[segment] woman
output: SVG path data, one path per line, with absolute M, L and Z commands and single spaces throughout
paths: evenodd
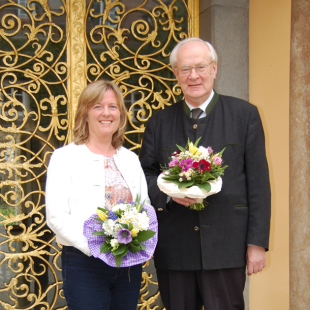
M 91 256 L 87 241 L 83 234 L 83 222 L 96 212 L 97 207 L 109 207 L 118 200 L 122 198 L 128 201 L 135 200 L 137 195 L 149 205 L 146 181 L 137 156 L 132 152 L 122 147 L 127 119 L 127 115 L 122 94 L 118 87 L 112 82 L 101 80 L 88 85 L 81 93 L 75 117 L 74 142 L 54 152 L 50 161 L 47 174 L 46 201 L 47 219 L 48 225 L 56 235 L 56 241 L 63 245 L 62 260 L 63 287 L 69 310 L 95 309 L 102 310 L 136 310 L 141 280 L 142 266 L 138 265 L 129 267 L 119 268 L 110 267 L 99 259 Z

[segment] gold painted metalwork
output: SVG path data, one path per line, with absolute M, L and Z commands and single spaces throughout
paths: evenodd
M 164 108 L 181 99 L 181 90 L 178 86 L 169 63 L 170 51 L 175 44 L 186 37 L 189 29 L 192 33 L 197 30 L 196 22 L 189 26 L 185 17 L 189 15 L 192 22 L 196 16 L 197 1 L 192 2 L 188 5 L 185 0 L 178 0 L 166 1 L 160 0 L 156 1 L 157 5 L 150 7 L 149 1 L 145 0 L 135 7 L 126 5 L 126 1 L 114 0 L 91 0 L 87 8 L 86 19 L 89 23 L 87 41 L 88 54 L 87 75 L 88 81 L 93 81 L 102 78 L 112 80 L 119 85 L 124 94 L 125 102 L 128 102 L 128 113 L 129 125 L 125 137 L 126 145 L 129 149 L 138 151 L 141 146 L 142 137 L 147 121 L 156 111 Z M 99 2 L 104 9 L 98 13 L 95 7 Z M 195 16 L 190 15 L 195 11 Z
M 191 1 L 188 1 L 188 36 L 191 37 L 199 37 L 199 0 L 195 0 Z
M 69 108 L 70 114 L 70 122 L 71 126 L 69 128 L 69 142 L 73 141 L 72 140 L 72 130 L 74 126 L 74 117 L 78 101 L 79 96 L 82 91 L 87 85 L 86 78 L 86 41 L 85 43 L 86 31 L 84 21 L 85 12 L 86 8 L 86 0 L 69 0 L 70 14 L 69 27 L 71 35 L 69 39 L 70 43 L 68 46 L 67 56 L 68 62 L 71 64 L 70 69 L 71 78 L 69 80 L 68 87 L 70 102 L 71 103 Z
M 51 309 L 67 307 L 62 294 L 62 280 L 60 275 L 59 258 L 61 247 L 55 243 L 55 237 L 46 226 L 44 204 L 44 183 L 49 156 L 54 149 L 67 143 L 69 126 L 67 81 L 69 76 L 68 64 L 65 60 L 69 34 L 65 32 L 68 15 L 68 8 L 65 2 L 58 1 L 59 5 L 52 8 L 47 0 L 9 1 L 2 1 L 0 3 L 0 169 L 0 304 L 5 309 Z
M 102 78 L 106 78 L 115 81 L 123 91 L 128 112 L 129 122 L 126 138 L 126 146 L 136 151 L 140 149 L 142 136 L 148 119 L 157 111 L 177 101 L 182 95 L 168 61 L 170 50 L 178 41 L 188 36 L 198 35 L 198 1 L 174 0 L 140 1 L 135 8 L 132 0 L 0 0 L 0 305 L 5 309 L 67 309 L 63 294 L 60 262 L 61 246 L 55 242 L 55 237 L 46 225 L 44 202 L 44 187 L 48 162 L 53 149 L 71 142 L 75 111 L 79 95 L 88 82 Z M 144 264 L 140 300 L 137 306 L 139 310 L 162 309 L 156 280 L 153 278 L 154 268 L 151 261 Z

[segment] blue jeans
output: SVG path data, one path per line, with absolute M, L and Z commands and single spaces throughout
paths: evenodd
M 138 301 L 141 282 L 142 266 L 141 264 L 135 266 L 120 268 L 111 267 L 98 258 L 89 257 L 77 249 L 70 246 L 63 246 L 62 257 L 62 269 L 64 294 L 66 299 L 69 310 L 136 310 Z

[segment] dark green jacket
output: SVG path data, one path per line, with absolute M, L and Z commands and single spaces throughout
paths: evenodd
M 177 103 L 155 114 L 148 122 L 144 135 L 140 158 L 148 183 L 148 190 L 152 205 L 158 210 L 164 210 L 157 212 L 159 227 L 159 239 L 155 254 L 155 266 L 160 269 L 181 270 L 219 269 L 241 267 L 246 265 L 246 249 L 248 244 L 256 245 L 268 248 L 270 224 L 270 208 L 271 203 L 268 167 L 265 152 L 265 144 L 263 128 L 257 108 L 253 105 L 240 99 L 215 94 L 214 98 L 207 109 L 207 117 L 197 120 L 191 119 L 186 113 L 182 102 Z M 168 209 L 166 202 L 167 196 L 158 189 L 157 178 L 161 171 L 160 166 L 168 163 L 171 152 L 165 150 L 177 150 L 176 144 L 185 146 L 188 138 L 193 142 L 202 136 L 199 145 L 210 146 L 217 152 L 227 146 L 222 158 L 228 166 L 223 177 L 223 184 L 222 191 L 205 199 L 210 204 L 202 211 L 195 211 L 173 202 Z

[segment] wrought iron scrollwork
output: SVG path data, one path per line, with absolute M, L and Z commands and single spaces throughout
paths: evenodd
M 125 102 L 127 103 L 129 124 L 126 136 L 126 146 L 138 152 L 147 120 L 158 110 L 163 109 L 181 98 L 181 90 L 176 83 L 172 69 L 169 64 L 170 51 L 177 42 L 187 37 L 187 19 L 183 17 L 187 15 L 187 3 L 183 1 L 166 1 L 158 0 L 158 5 L 151 7 L 147 0 L 133 8 L 118 0 L 105 0 L 100 1 L 90 1 L 86 14 L 86 20 L 89 21 L 87 30 L 88 34 L 87 39 L 88 56 L 87 73 L 88 82 L 103 78 L 113 80 L 119 85 L 124 94 Z M 102 8 L 98 14 L 98 7 Z
M 176 83 L 169 61 L 170 50 L 180 40 L 193 34 L 192 15 L 194 1 L 178 0 L 135 1 L 105 0 L 0 0 L 0 280 L 0 305 L 5 309 L 67 309 L 62 287 L 60 256 L 62 247 L 55 242 L 55 237 L 46 225 L 44 204 L 46 171 L 49 159 L 54 149 L 71 142 L 75 109 L 79 95 L 88 82 L 103 78 L 115 81 L 123 91 L 129 120 L 126 136 L 126 146 L 138 153 L 146 123 L 153 114 L 182 98 L 181 89 Z M 139 310 L 162 309 L 152 260 L 144 264 L 140 300 L 137 306 Z
M 58 305 L 66 306 L 61 290 L 62 280 L 60 276 L 59 259 L 62 247 L 55 243 L 53 235 L 46 226 L 44 204 L 44 186 L 46 170 L 50 155 L 56 147 L 66 144 L 68 140 L 68 124 L 67 97 L 68 65 L 65 58 L 68 41 L 65 24 L 68 17 L 68 8 L 65 2 L 59 2 L 58 8 L 51 8 L 47 0 L 16 1 L 10 0 L 0 2 L 1 25 L 0 30 L 0 168 L 1 175 L 0 192 L 0 271 L 1 275 L 0 294 L 0 303 L 4 309 L 51 309 Z

